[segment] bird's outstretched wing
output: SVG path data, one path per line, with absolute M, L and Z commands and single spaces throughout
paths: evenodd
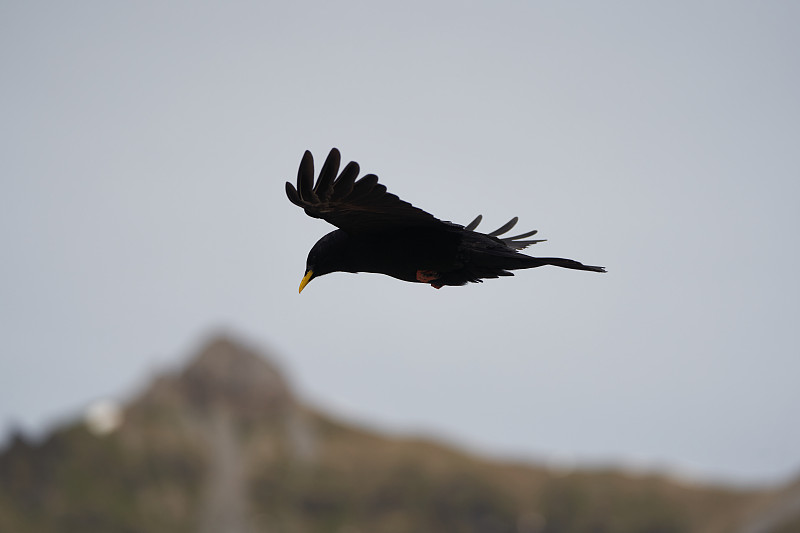
M 306 150 L 299 167 L 296 188 L 290 182 L 286 182 L 286 192 L 290 201 L 303 209 L 311 217 L 323 219 L 349 233 L 367 233 L 407 227 L 440 227 L 446 224 L 430 214 L 413 206 L 387 191 L 386 187 L 380 184 L 376 175 L 368 174 L 356 180 L 360 171 L 358 163 L 349 162 L 339 174 L 341 157 L 338 149 L 332 148 L 320 172 L 318 179 L 314 183 L 314 166 L 312 154 Z

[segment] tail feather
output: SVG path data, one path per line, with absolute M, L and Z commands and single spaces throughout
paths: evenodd
M 520 262 L 526 265 L 524 266 L 504 266 L 509 269 L 529 268 L 533 268 L 546 265 L 551 265 L 571 269 L 604 273 L 606 272 L 606 267 L 586 265 L 574 260 L 562 258 L 554 258 L 550 257 L 542 258 L 523 256 L 527 261 Z
M 551 265 L 564 268 L 594 272 L 606 272 L 606 268 L 599 266 L 587 265 L 571 259 L 550 257 L 531 257 L 518 252 L 529 241 L 515 241 L 531 236 L 533 231 L 510 238 L 504 238 L 472 231 L 460 233 L 461 241 L 458 246 L 458 267 L 441 272 L 441 277 L 436 280 L 437 286 L 450 285 L 455 286 L 480 282 L 481 280 L 514 275 L 510 271 L 533 268 L 546 265 Z M 493 233 L 500 235 L 511 228 L 517 220 L 514 219 Z M 467 226 L 474 228 L 481 220 L 480 215 Z
M 605 267 L 599 266 L 586 265 L 578 261 L 564 258 L 548 257 L 533 257 L 519 253 L 514 250 L 499 250 L 495 249 L 488 253 L 474 254 L 471 258 L 471 263 L 485 268 L 491 268 L 509 270 L 514 270 L 534 268 L 547 265 L 557 266 L 562 268 L 605 273 L 606 271 Z

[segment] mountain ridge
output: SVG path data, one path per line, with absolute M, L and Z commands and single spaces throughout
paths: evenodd
M 305 404 L 297 397 L 277 365 L 230 335 L 211 338 L 182 368 L 161 374 L 123 407 L 120 425 L 106 435 L 95 434 L 82 422 L 63 425 L 37 444 L 17 435 L 0 455 L 0 531 L 30 532 L 73 531 L 80 527 L 108 531 L 187 531 L 241 533 L 260 531 L 443 531 L 468 532 L 673 531 L 773 533 L 792 531 L 800 516 L 793 487 L 767 490 L 737 490 L 723 487 L 680 484 L 658 474 L 631 475 L 610 469 L 561 473 L 530 463 L 489 460 L 426 438 L 391 438 L 337 419 Z

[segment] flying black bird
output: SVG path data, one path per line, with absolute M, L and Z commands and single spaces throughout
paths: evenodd
M 328 155 L 315 185 L 313 155 L 307 150 L 300 163 L 296 187 L 286 182 L 286 193 L 291 202 L 304 209 L 308 216 L 323 219 L 339 228 L 321 238 L 309 253 L 299 292 L 314 278 L 333 272 L 368 272 L 385 274 L 404 281 L 427 283 L 438 289 L 445 285 L 458 286 L 488 278 L 514 275 L 508 271 L 549 265 L 596 272 L 605 272 L 604 267 L 589 266 L 570 259 L 529 257 L 516 251 L 542 240 L 525 240 L 536 234 L 536 230 L 511 237 L 501 237 L 517 223 L 517 217 L 491 233 L 486 234 L 474 231 L 482 219 L 480 215 L 467 226 L 442 221 L 389 193 L 374 174 L 368 174 L 357 180 L 360 165 L 350 161 L 339 174 L 340 152 L 334 147 Z

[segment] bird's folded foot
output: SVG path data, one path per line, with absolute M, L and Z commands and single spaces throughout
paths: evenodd
M 416 275 L 416 280 L 420 282 L 429 283 L 439 278 L 438 272 L 430 270 L 417 270 Z

